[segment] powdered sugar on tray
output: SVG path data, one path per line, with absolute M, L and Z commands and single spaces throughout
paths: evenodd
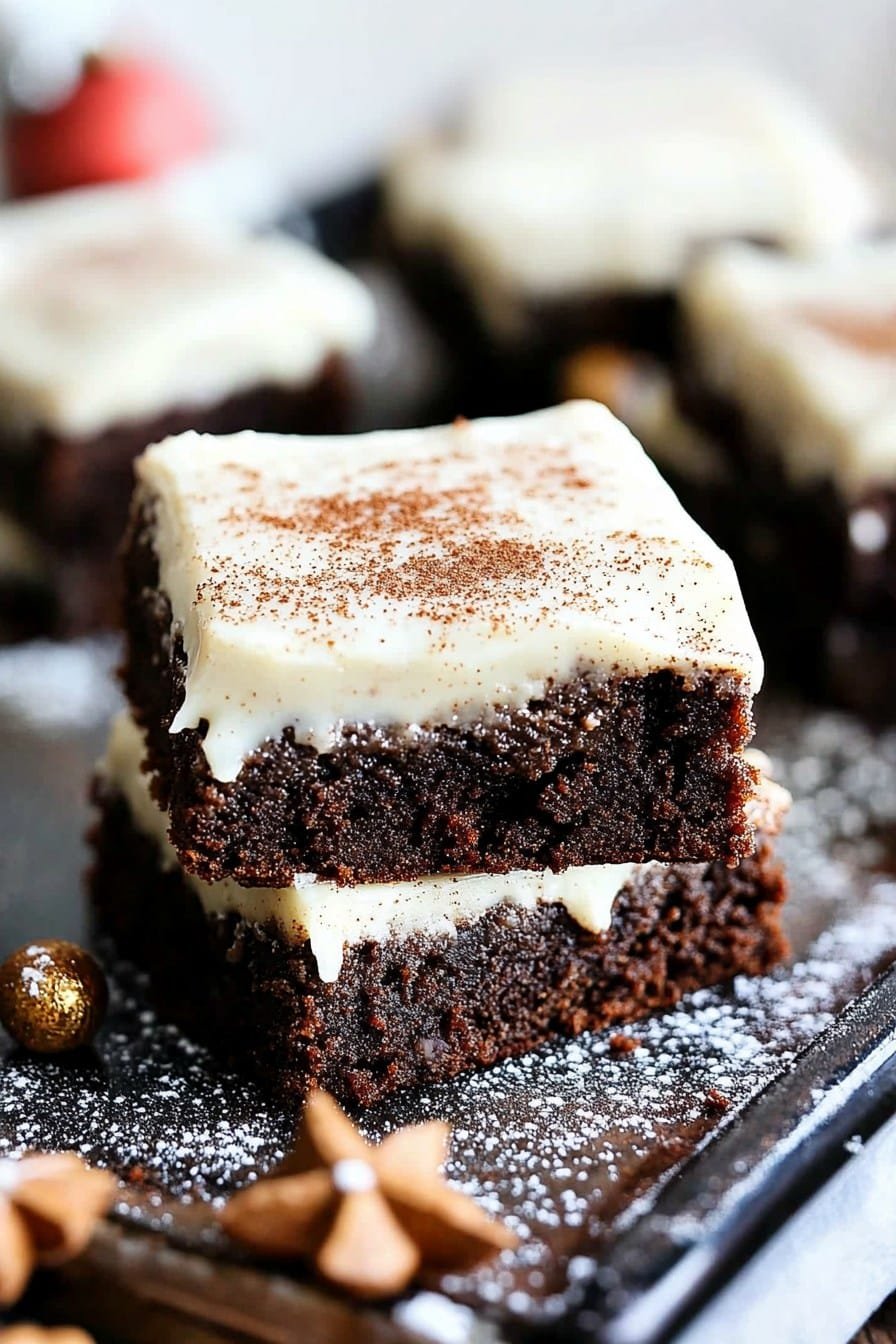
M 896 953 L 896 732 L 877 736 L 844 717 L 774 709 L 766 713 L 760 740 L 772 756 L 775 776 L 794 793 L 794 805 L 782 844 L 793 888 L 787 919 L 796 963 L 760 980 L 739 979 L 723 990 L 697 992 L 674 1011 L 627 1028 L 562 1042 L 447 1085 L 396 1098 L 362 1117 L 373 1138 L 405 1123 L 439 1116 L 455 1130 L 448 1176 L 490 1210 L 507 1217 L 522 1237 L 521 1248 L 475 1274 L 441 1283 L 461 1303 L 527 1316 L 549 1316 L 564 1311 L 609 1229 L 636 1216 L 697 1143 L 776 1074 Z M 146 1009 L 139 976 L 120 968 L 115 977 L 112 1014 L 94 1055 L 88 1062 L 38 1059 L 10 1052 L 0 1073 L 0 1155 L 30 1147 L 70 1147 L 121 1172 L 128 1184 L 120 1209 L 127 1218 L 162 1228 L 178 1243 L 210 1245 L 207 1203 L 276 1163 L 288 1145 L 295 1121 L 249 1084 L 215 1068 L 206 1053 Z M 445 1309 L 443 1336 L 462 1339 L 462 1316 Z

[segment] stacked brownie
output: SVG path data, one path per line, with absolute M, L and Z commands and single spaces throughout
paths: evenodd
M 615 352 L 591 351 L 580 356 L 570 376 L 571 385 L 605 398 L 636 431 L 700 519 L 734 557 L 773 668 L 812 691 L 826 693 L 870 714 L 893 718 L 896 708 L 896 241 L 885 239 L 858 244 L 816 260 L 786 258 L 744 245 L 721 248 L 694 268 L 683 289 L 684 320 L 681 346 L 672 375 Z
M 527 1050 L 551 1036 L 623 1021 L 675 1002 L 685 991 L 773 965 L 784 949 L 778 918 L 785 884 L 773 849 L 782 800 L 744 755 L 762 665 L 730 561 L 686 514 L 634 439 L 603 407 L 576 403 L 524 417 L 330 439 L 186 434 L 151 448 L 137 463 L 138 485 L 125 549 L 128 712 L 117 723 L 97 779 L 93 904 L 123 951 L 148 968 L 163 1011 L 281 1088 L 299 1094 L 315 1084 L 359 1103 Z
M 331 432 L 343 427 L 351 400 L 345 359 L 372 336 L 372 303 L 358 282 L 302 245 L 283 236 L 253 237 L 188 216 L 171 201 L 141 189 L 118 188 L 78 192 L 0 208 L 0 497 L 3 509 L 33 540 L 46 600 L 46 624 L 53 633 L 70 634 L 110 623 L 115 602 L 112 558 L 124 525 L 133 484 L 132 459 L 151 441 L 189 427 L 225 433 L 248 427 L 289 432 Z M 14 567 L 7 567 L 0 585 L 7 631 L 21 626 L 21 604 L 35 612 Z
M 552 394 L 552 362 L 585 341 L 609 340 L 665 353 L 672 341 L 680 278 L 697 251 L 724 239 L 747 238 L 797 254 L 833 248 L 875 226 L 882 210 L 878 191 L 822 121 L 793 92 L 741 71 L 719 68 L 647 69 L 605 71 L 599 78 L 520 79 L 483 89 L 453 133 L 412 143 L 397 154 L 385 178 L 387 223 L 401 263 L 416 295 L 461 356 L 467 351 L 469 378 L 459 393 L 458 409 L 528 409 Z

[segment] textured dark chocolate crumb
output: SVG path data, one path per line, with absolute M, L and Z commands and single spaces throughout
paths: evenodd
M 437 1080 L 523 1053 L 550 1038 L 634 1019 L 677 1002 L 683 993 L 742 974 L 761 974 L 785 954 L 779 916 L 786 883 L 769 841 L 733 870 L 720 863 L 646 868 L 618 895 L 607 933 L 589 934 L 557 904 L 530 910 L 498 905 L 450 938 L 422 934 L 348 947 L 336 982 L 321 982 L 309 944 L 286 943 L 275 926 L 246 925 L 235 916 L 206 917 L 195 893 L 177 870 L 161 870 L 154 844 L 135 831 L 122 799 L 100 793 L 101 819 L 94 833 L 93 902 L 103 926 L 113 934 L 121 950 L 149 970 L 160 1010 L 228 1058 L 295 1096 L 316 1084 L 351 1102 L 370 1104 L 398 1089 Z M 236 962 L 228 954 L 238 937 L 243 952 Z
M 694 682 L 667 671 L 600 682 L 585 674 L 548 690 L 543 698 L 466 728 L 443 726 L 422 729 L 408 742 L 406 724 L 393 730 L 347 725 L 338 746 L 324 753 L 296 741 L 291 729 L 259 746 L 231 784 L 213 779 L 204 755 L 202 729 L 168 732 L 184 694 L 185 660 L 166 596 L 159 591 L 150 512 L 145 507 L 134 515 L 125 549 L 127 649 L 123 680 L 137 720 L 146 731 L 156 801 L 169 808 L 172 841 L 185 868 L 210 883 L 228 877 L 250 886 L 287 886 L 298 872 L 313 872 L 341 883 L 405 880 L 440 872 L 498 872 L 649 860 L 738 862 L 753 846 L 745 809 L 754 787 L 754 773 L 739 754 L 752 735 L 751 695 L 733 676 L 704 677 Z
M 715 1087 L 710 1087 L 706 1094 L 706 1105 L 709 1110 L 722 1113 L 728 1110 L 732 1104 L 731 1099 Z

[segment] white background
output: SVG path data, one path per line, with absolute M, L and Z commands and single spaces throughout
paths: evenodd
M 863 147 L 896 165 L 896 0 L 140 0 L 138 0 L 124 0 L 124 28 L 173 57 L 202 84 L 230 127 L 292 166 L 309 189 L 339 182 L 374 161 L 380 148 L 426 115 L 447 105 L 469 79 L 500 68 L 593 67 L 619 59 L 719 56 L 797 79 Z

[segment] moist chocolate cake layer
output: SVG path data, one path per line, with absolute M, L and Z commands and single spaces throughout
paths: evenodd
M 750 696 L 734 678 L 705 676 L 691 686 L 670 671 L 597 683 L 587 675 L 551 689 L 542 699 L 468 727 L 435 726 L 413 737 L 367 727 L 345 729 L 340 747 L 324 753 L 295 741 L 291 730 L 260 745 L 231 784 L 212 778 L 202 747 L 202 730 L 167 731 L 183 699 L 185 662 L 181 641 L 172 635 L 170 606 L 159 585 L 151 518 L 140 512 L 133 517 L 124 552 L 127 653 L 122 677 L 137 721 L 146 734 L 156 800 L 169 810 L 172 842 L 185 869 L 212 883 L 228 876 L 247 886 L 288 886 L 297 872 L 312 872 L 343 883 L 402 880 L 445 872 L 494 872 L 648 860 L 735 862 L 752 851 L 753 839 L 743 811 L 754 789 L 754 772 L 739 753 L 752 735 Z
M 119 588 L 113 557 L 124 529 L 133 487 L 133 460 L 147 445 L 189 429 L 214 435 L 248 429 L 280 433 L 329 433 L 347 429 L 351 400 L 350 381 L 343 358 L 331 355 L 314 382 L 295 388 L 273 386 L 257 387 L 210 406 L 173 408 L 153 420 L 113 426 L 97 436 L 75 439 L 39 429 L 25 442 L 0 436 L 0 493 L 10 513 L 49 546 L 53 588 L 52 607 L 45 632 L 66 637 L 117 623 Z
M 756 853 L 732 870 L 721 863 L 648 870 L 634 878 L 617 899 L 607 933 L 588 934 L 559 906 L 547 905 L 531 911 L 499 905 L 449 938 L 421 934 L 348 948 L 337 981 L 323 983 L 309 946 L 284 942 L 275 928 L 247 924 L 235 916 L 207 916 L 180 872 L 161 868 L 154 843 L 135 830 L 121 796 L 99 792 L 101 815 L 92 835 L 94 859 L 89 888 L 97 920 L 123 953 L 148 971 L 159 1010 L 208 1044 L 229 1063 L 250 1069 L 268 1085 L 298 1098 L 312 1086 L 321 1086 L 346 1101 L 368 1105 L 400 1088 L 438 1080 L 530 1050 L 556 1034 L 568 1035 L 627 1021 L 676 1003 L 683 993 L 742 974 L 762 974 L 787 952 L 779 921 L 786 884 L 769 840 L 761 839 Z

